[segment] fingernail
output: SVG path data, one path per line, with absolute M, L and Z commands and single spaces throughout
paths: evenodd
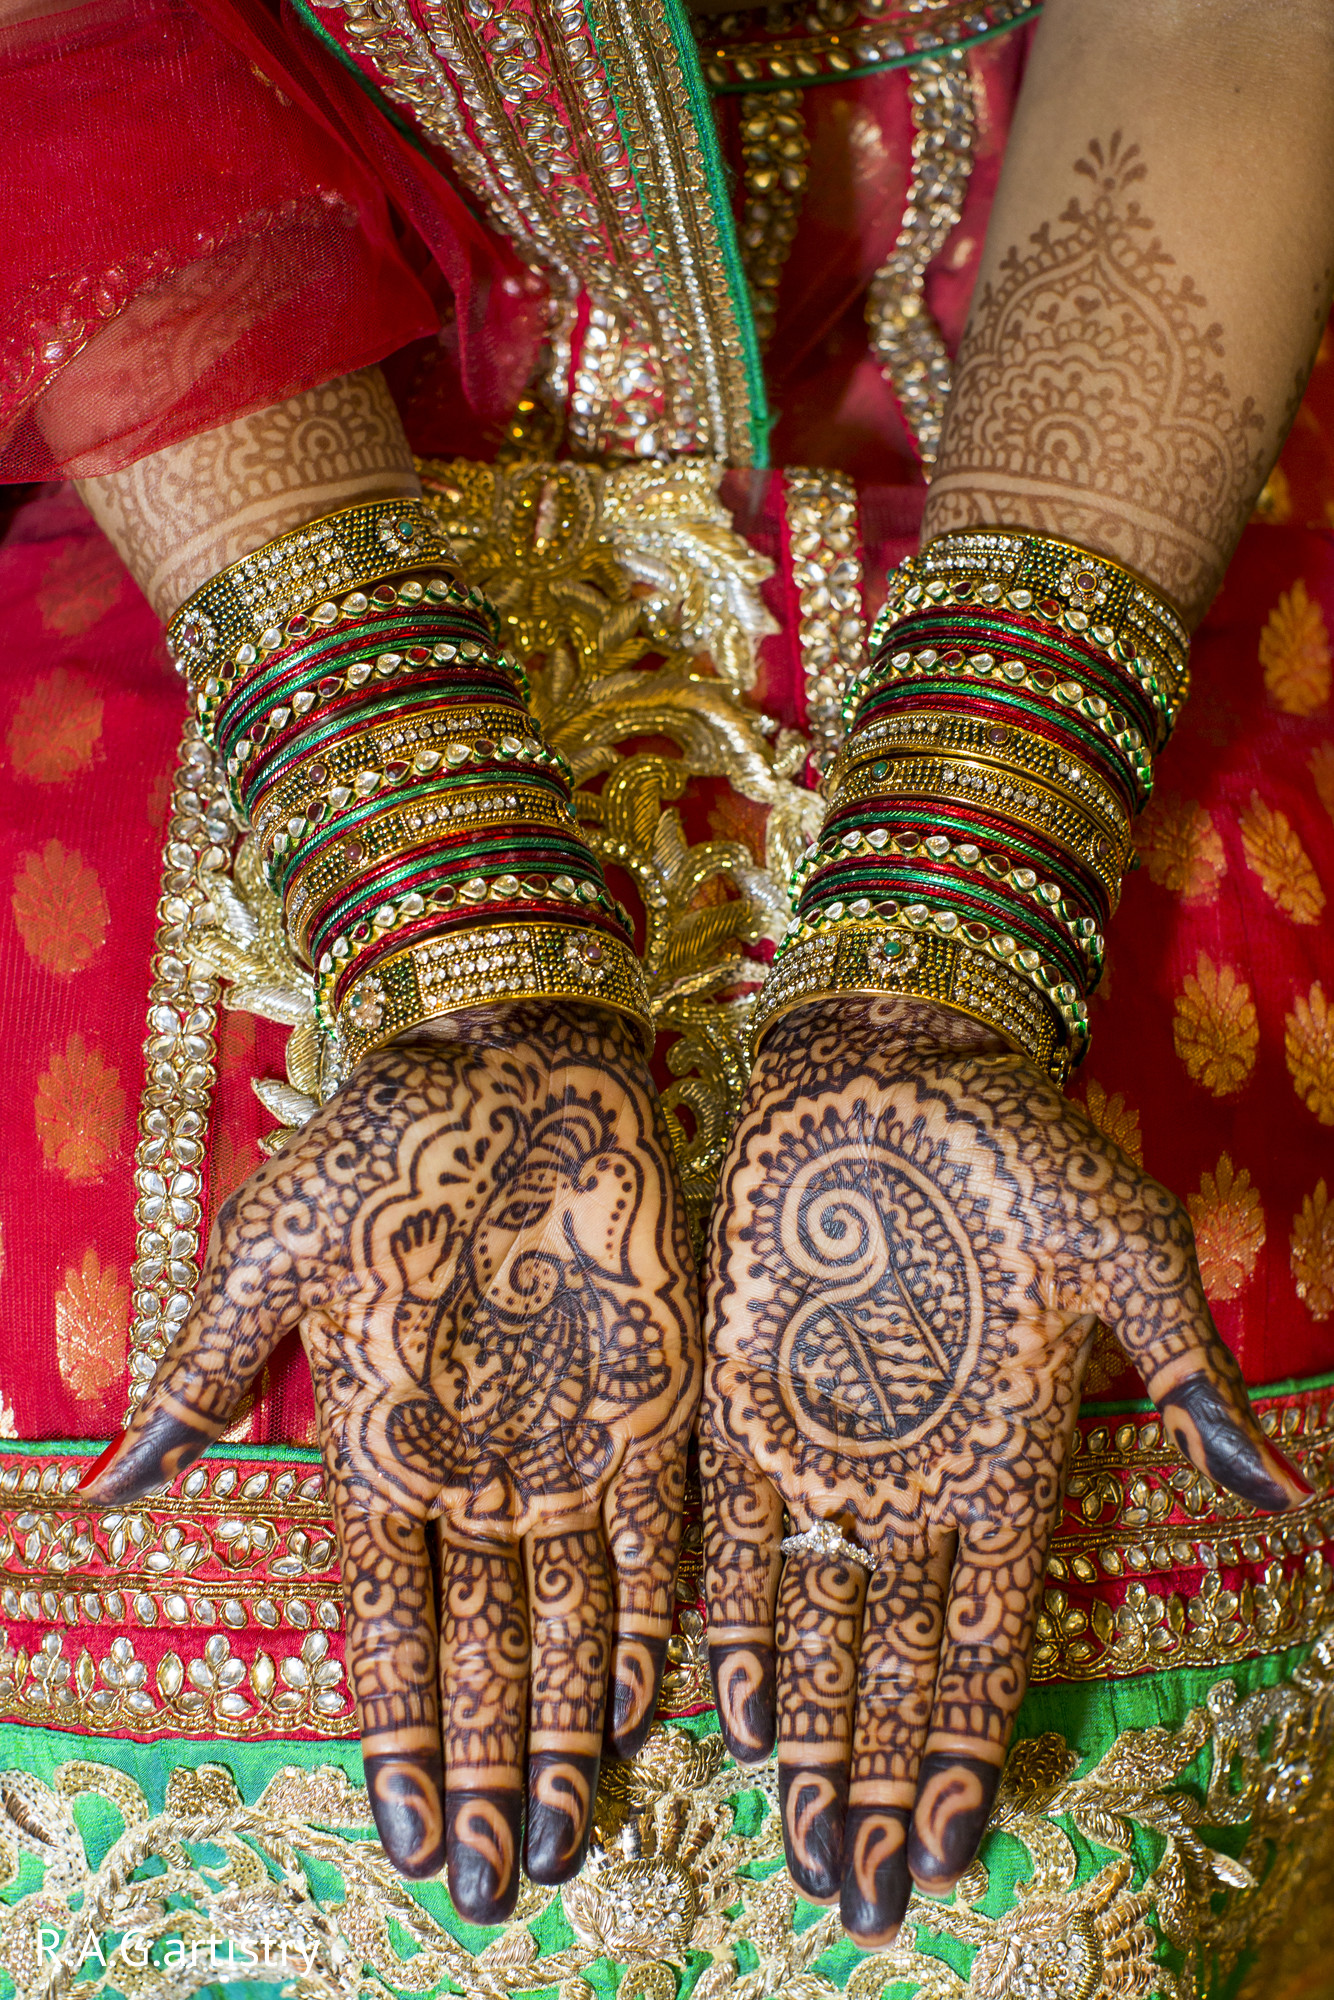
M 581 1868 L 591 1831 L 593 1805 L 600 1760 L 596 1755 L 563 1755 L 557 1752 L 542 1752 L 530 1758 L 524 1867 L 532 1881 L 550 1887 L 571 1879 Z
M 445 1807 L 449 1894 L 460 1917 L 484 1926 L 506 1921 L 513 1912 L 519 1892 L 518 1856 L 523 1794 L 516 1787 L 499 1790 L 447 1795 Z
M 892 1942 L 902 1923 L 913 1886 L 907 1865 L 908 1811 L 897 1808 L 874 1806 L 851 1808 L 847 1816 L 844 1843 L 845 1862 L 839 1909 L 845 1929 L 863 1946 L 879 1950 Z
M 709 1661 L 721 1734 L 731 1755 L 741 1764 L 762 1761 L 773 1749 L 776 1733 L 776 1653 L 774 1647 L 761 1645 L 720 1645 L 709 1647 Z
M 945 1894 L 973 1860 L 987 1822 L 1000 1775 L 1000 1765 L 944 1752 L 926 1755 L 919 1771 L 918 1794 L 908 1839 L 908 1865 L 913 1879 L 926 1893 Z
M 365 1758 L 364 1765 L 370 1804 L 383 1847 L 394 1868 L 409 1880 L 437 1875 L 444 1861 L 444 1833 L 442 1808 L 443 1768 L 440 1755 L 391 1755 Z
M 838 1897 L 843 1870 L 844 1818 L 848 1785 L 848 1772 L 840 1765 L 817 1771 L 779 1764 L 779 1793 L 785 1849 L 789 1872 L 799 1892 L 817 1902 L 829 1902 Z
M 608 1737 L 616 1755 L 625 1759 L 632 1758 L 642 1748 L 653 1722 L 659 1688 L 666 1661 L 667 1640 L 665 1636 L 621 1639 L 615 1649 L 608 1726 Z
M 96 1458 L 86 1470 L 74 1488 L 76 1492 L 88 1487 L 116 1454 L 124 1440 L 126 1433 L 123 1429 Z
M 1242 1427 L 1228 1402 L 1207 1378 L 1198 1373 L 1177 1384 L 1162 1400 L 1163 1419 L 1177 1446 L 1188 1456 L 1195 1440 L 1209 1476 L 1238 1496 L 1266 1511 L 1285 1512 L 1294 1504 L 1293 1496 L 1281 1482 L 1280 1472 L 1288 1474 L 1301 1498 L 1310 1498 L 1313 1490 L 1272 1445 Z

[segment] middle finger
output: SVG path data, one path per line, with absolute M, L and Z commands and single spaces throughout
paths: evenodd
M 532 1626 L 532 1671 L 525 1865 L 532 1881 L 553 1885 L 572 1879 L 582 1864 L 588 1840 L 599 1766 L 612 1632 L 612 1588 L 607 1556 L 599 1518 L 588 1517 L 532 1532 L 526 1545 Z
M 857 1561 L 807 1548 L 793 1551 L 785 1564 L 779 1594 L 777 1622 L 780 1810 L 789 1872 L 801 1895 L 818 1902 L 831 1902 L 839 1895 L 859 1646 L 868 1572 Z
M 517 1902 L 529 1649 L 524 1581 L 517 1548 L 475 1543 L 442 1528 L 439 1541 L 440 1663 L 446 1787 L 446 1856 L 450 1894 L 461 1917 L 477 1924 L 504 1922 Z

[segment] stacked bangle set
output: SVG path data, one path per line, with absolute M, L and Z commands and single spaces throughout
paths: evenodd
M 983 530 L 948 534 L 899 567 L 872 639 L 871 659 L 850 690 L 844 716 L 850 732 L 826 784 L 831 806 L 819 841 L 808 849 L 794 876 L 795 916 L 755 1010 L 755 1039 L 781 1014 L 814 998 L 852 991 L 913 995 L 949 1005 L 995 1028 L 1060 1081 L 1081 1058 L 1088 1039 L 1087 998 L 1101 975 L 1104 932 L 1132 856 L 1131 821 L 1150 796 L 1153 757 L 1165 744 L 1188 688 L 1188 632 L 1170 604 L 1117 564 L 1061 541 L 1016 531 Z
M 497 615 L 484 596 L 459 584 L 449 551 L 420 502 L 353 506 L 278 539 L 214 577 L 181 608 L 168 629 L 168 646 L 195 691 L 201 730 L 225 769 L 237 813 L 257 837 L 294 954 L 315 972 L 317 1017 L 347 1067 L 415 1024 L 474 1005 L 534 997 L 593 1000 L 631 1015 L 649 1036 L 649 1010 L 628 916 L 611 895 L 575 820 L 569 769 L 528 712 L 526 677 L 501 652 Z

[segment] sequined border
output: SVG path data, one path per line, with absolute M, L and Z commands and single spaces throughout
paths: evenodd
M 828 769 L 846 734 L 841 714 L 847 691 L 865 663 L 867 638 L 856 488 L 849 476 L 833 471 L 794 469 L 784 474 L 784 503 L 792 578 L 798 595 L 798 638 L 804 682 L 806 723 L 817 769 Z
M 1008 31 L 1037 16 L 1042 0 L 994 0 L 988 5 L 972 4 L 972 0 L 919 0 L 915 6 L 886 11 L 872 0 L 862 0 L 852 9 L 842 0 L 791 0 L 767 13 L 778 21 L 768 37 L 754 36 L 755 11 L 699 18 L 694 26 L 706 80 L 715 95 L 792 84 L 819 84 L 910 64 Z

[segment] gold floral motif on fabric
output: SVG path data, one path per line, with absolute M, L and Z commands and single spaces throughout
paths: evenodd
M 179 1970 L 222 1948 L 209 1977 L 227 1977 L 227 1939 L 262 1965 L 300 1967 L 302 2000 L 456 1991 L 478 2000 L 553 1988 L 566 2000 L 591 2000 L 593 1967 L 622 2000 L 674 2000 L 688 1977 L 699 2000 L 879 1999 L 887 1990 L 957 2000 L 1193 2000 L 1257 1953 L 1251 1988 L 1299 1907 L 1334 1859 L 1334 1645 L 1323 1640 L 1287 1680 L 1244 1694 L 1224 1679 L 1175 1726 L 1125 1730 L 1084 1772 L 1064 1736 L 1051 1731 L 1016 1745 L 999 1788 L 989 1841 L 948 1904 L 913 1896 L 900 1943 L 851 1963 L 837 1912 L 799 1905 L 782 1864 L 775 1767 L 735 1768 L 717 1737 L 658 1727 L 636 1761 L 603 1770 L 589 1860 L 578 1878 L 557 1891 L 526 1884 L 513 1919 L 470 1949 L 391 1869 L 374 1837 L 364 1791 L 337 1767 L 279 1769 L 250 1802 L 224 1763 L 174 1770 L 159 1812 L 129 1775 L 84 1756 L 55 1764 L 48 1782 L 19 1769 L 0 1775 L 0 1880 L 14 1884 L 21 1866 L 41 1871 L 41 1883 L 0 1908 L 0 1959 L 23 1996 L 54 1995 L 78 1976 L 82 2000 L 127 1990 L 113 1947 L 130 1931 L 147 1966 L 133 1978 L 134 2000 L 177 2000 L 203 1981 Z M 85 1839 L 88 1809 L 124 1829 L 109 1845 Z

